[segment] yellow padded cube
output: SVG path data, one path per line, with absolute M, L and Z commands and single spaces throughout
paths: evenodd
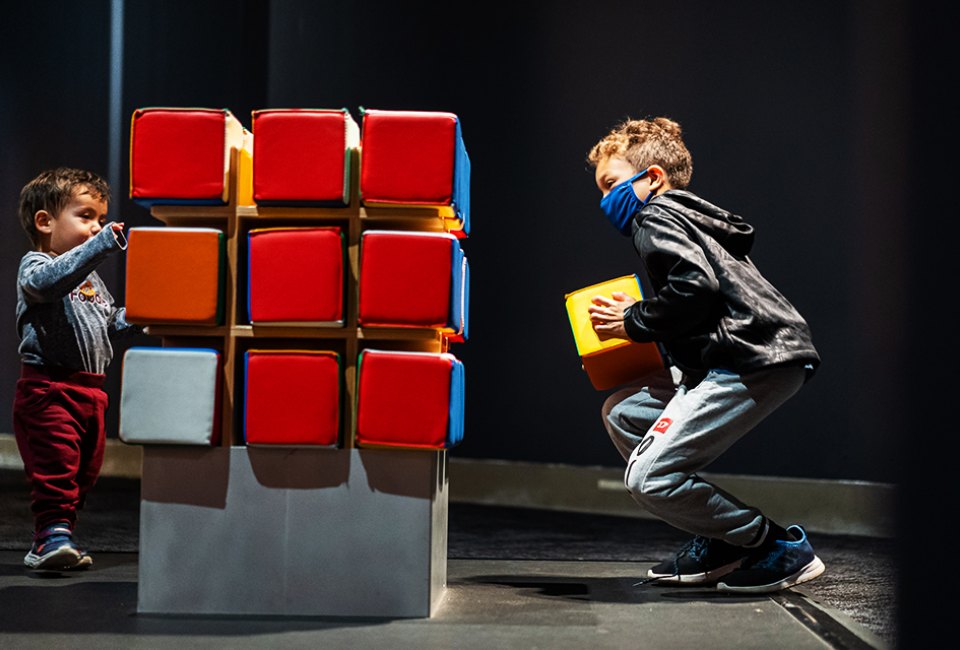
M 644 299 L 637 275 L 627 275 L 602 282 L 565 294 L 565 303 L 578 354 L 592 384 L 598 390 L 605 390 L 640 378 L 664 367 L 663 359 L 655 343 L 637 343 L 628 339 L 600 335 L 596 332 L 590 319 L 588 309 L 594 297 L 600 295 L 609 296 L 615 292 L 622 292 L 638 300 Z

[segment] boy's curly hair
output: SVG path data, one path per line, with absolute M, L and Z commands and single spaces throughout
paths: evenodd
M 664 169 L 673 188 L 684 189 L 689 185 L 693 170 L 692 157 L 683 141 L 681 127 L 677 122 L 665 117 L 656 117 L 637 120 L 628 118 L 618 124 L 589 151 L 586 161 L 595 168 L 600 161 L 613 156 L 620 156 L 638 170 L 642 170 L 654 164 L 660 165 Z
M 23 187 L 20 194 L 19 213 L 21 224 L 35 246 L 40 244 L 40 235 L 35 226 L 34 216 L 40 210 L 44 210 L 57 217 L 80 187 L 88 190 L 94 197 L 107 203 L 110 201 L 110 190 L 108 182 L 97 174 L 90 171 L 65 167 L 60 167 L 43 171 Z

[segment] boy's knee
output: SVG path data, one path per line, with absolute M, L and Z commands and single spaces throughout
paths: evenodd
M 642 454 L 644 443 L 649 439 L 645 438 L 641 443 L 627 467 L 624 477 L 624 485 L 633 498 L 652 511 L 656 510 L 661 503 L 668 501 L 676 488 L 676 484 L 667 477 L 656 475 L 649 464 L 643 462 L 639 454 Z
M 603 415 L 603 419 L 606 420 L 616 405 L 623 401 L 623 396 L 619 393 L 613 393 L 612 395 L 608 395 L 607 399 L 603 400 L 603 405 L 600 409 L 600 413 Z
M 604 421 L 607 422 L 611 414 L 616 407 L 618 405 L 623 401 L 624 397 L 621 393 L 614 393 L 607 397 L 604 402 L 601 409 L 601 415 Z
M 611 435 L 615 433 L 614 425 L 617 420 L 616 407 L 621 404 L 626 397 L 620 393 L 615 393 L 606 398 L 601 409 L 601 418 L 604 426 Z
M 605 425 L 609 427 L 610 424 L 623 426 L 622 418 L 628 398 L 635 393 L 631 391 L 621 391 L 611 395 L 605 400 L 601 409 L 602 417 Z

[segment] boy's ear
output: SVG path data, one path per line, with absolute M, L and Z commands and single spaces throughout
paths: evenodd
M 650 187 L 653 191 L 659 188 L 667 182 L 667 176 L 665 170 L 659 165 L 654 164 L 649 167 L 647 173 L 650 179 Z
M 35 227 L 38 232 L 48 234 L 52 233 L 52 223 L 53 217 L 48 211 L 41 209 L 36 212 L 34 218 Z

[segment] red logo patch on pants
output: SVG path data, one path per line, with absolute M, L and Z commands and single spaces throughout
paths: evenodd
M 668 418 L 662 418 L 654 425 L 653 430 L 658 433 L 665 433 L 669 427 L 672 423 L 672 419 Z

